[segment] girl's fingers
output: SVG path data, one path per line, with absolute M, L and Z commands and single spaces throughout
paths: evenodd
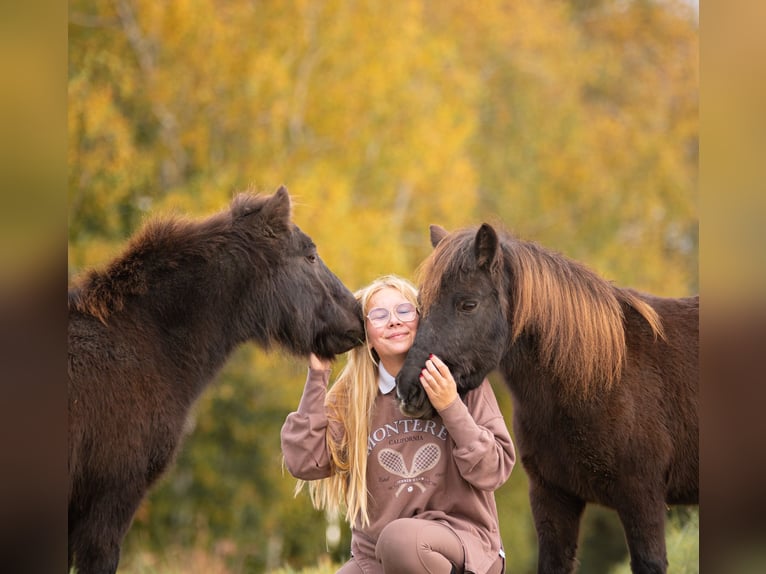
M 441 384 L 444 380 L 443 376 L 436 367 L 430 360 L 426 362 L 426 368 L 422 372 L 423 375 L 428 377 L 430 382 L 435 385 Z
M 431 354 L 426 362 L 426 367 L 430 370 L 437 374 L 445 380 L 451 380 L 451 373 L 449 369 L 445 363 L 439 358 L 435 355 Z
M 315 354 L 311 352 L 309 359 L 309 368 L 316 370 L 331 370 L 331 361 L 327 359 L 323 359 L 319 357 Z
M 436 382 L 435 378 L 427 369 L 423 369 L 421 372 L 421 378 L 425 380 L 430 384 L 434 382 Z
M 431 354 L 429 360 L 434 366 L 442 376 L 446 377 L 450 374 L 447 366 L 438 356 Z
M 425 364 L 427 369 L 433 374 L 436 375 L 441 375 L 441 372 L 438 366 L 432 359 L 428 359 Z
M 456 395 L 456 389 L 447 368 L 447 376 L 443 375 L 438 365 L 429 359 L 421 372 L 419 380 L 435 409 L 440 410 L 448 406 L 454 399 Z

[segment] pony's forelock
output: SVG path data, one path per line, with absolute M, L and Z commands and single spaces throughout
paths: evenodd
M 419 293 L 420 303 L 424 317 L 439 295 L 443 276 L 452 277 L 460 274 L 463 267 L 467 265 L 471 247 L 470 241 L 476 231 L 467 228 L 454 231 L 441 240 L 431 253 L 418 267 L 415 274 L 419 286 Z

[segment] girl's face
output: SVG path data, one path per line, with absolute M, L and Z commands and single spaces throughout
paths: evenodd
M 381 360 L 388 359 L 399 359 L 403 360 L 414 341 L 418 325 L 419 318 L 416 312 L 411 312 L 404 304 L 411 305 L 409 300 L 395 288 L 386 287 L 376 292 L 369 300 L 366 311 L 366 315 L 377 314 L 373 311 L 382 309 L 388 312 L 388 317 L 383 321 L 373 321 L 367 316 L 366 321 L 368 343 L 377 353 Z

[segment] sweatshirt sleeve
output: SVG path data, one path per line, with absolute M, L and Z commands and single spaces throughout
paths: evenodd
M 294 477 L 305 480 L 313 480 L 328 477 L 331 473 L 330 459 L 326 441 L 326 432 L 328 424 L 324 403 L 330 371 L 309 369 L 303 393 L 297 411 L 288 414 L 281 430 L 281 446 L 286 468 Z
M 488 491 L 494 491 L 506 482 L 515 464 L 516 458 L 515 448 L 489 381 L 486 378 L 478 388 L 468 393 L 465 402 L 458 398 L 439 413 L 455 444 L 453 455 L 463 478 L 478 489 Z

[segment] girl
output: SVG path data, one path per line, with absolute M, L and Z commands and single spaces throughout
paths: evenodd
M 412 419 L 400 413 L 395 394 L 395 377 L 413 343 L 418 324 L 417 291 L 413 285 L 397 276 L 384 276 L 356 293 L 365 315 L 366 345 L 351 350 L 346 365 L 328 392 L 330 362 L 310 356 L 307 381 L 297 411 L 289 414 L 280 434 L 286 468 L 299 480 L 297 491 L 307 482 L 314 507 L 334 511 L 344 508 L 352 528 L 351 559 L 338 571 L 343 574 L 464 573 L 503 573 L 504 559 L 494 493 L 508 478 L 515 463 L 515 449 L 488 380 L 461 400 L 449 368 L 434 355 L 425 363 L 420 380 L 439 416 L 431 420 Z

